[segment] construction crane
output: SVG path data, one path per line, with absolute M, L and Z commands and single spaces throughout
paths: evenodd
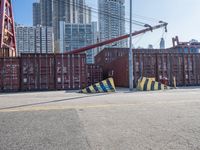
M 14 20 L 12 8 L 12 4 L 11 0 L 0 0 L 0 50 L 0 54 L 2 54 L 9 57 L 13 57 L 16 56 L 16 40 L 14 24 Z
M 91 45 L 77 49 L 67 52 L 65 53 L 68 54 L 75 54 L 84 52 L 98 47 L 113 43 L 121 40 L 126 39 L 130 37 L 130 34 L 128 34 L 115 38 L 107 40 Z M 167 27 L 168 23 L 162 21 L 158 22 L 161 24 L 155 26 L 151 26 L 147 24 L 144 25 L 145 29 L 133 32 L 132 35 L 133 36 L 139 35 L 150 31 L 153 32 L 151 31 L 161 28 L 165 27 L 163 28 L 165 28 L 165 32 L 167 32 Z

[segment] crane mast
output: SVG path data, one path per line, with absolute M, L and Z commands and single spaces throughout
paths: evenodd
M 14 24 L 14 19 L 12 7 L 12 3 L 11 0 L 0 0 L 0 50 L 0 54 L 2 54 L 9 57 L 13 57 L 17 55 L 16 48 L 16 40 Z M 3 51 L 5 52 L 2 52 Z

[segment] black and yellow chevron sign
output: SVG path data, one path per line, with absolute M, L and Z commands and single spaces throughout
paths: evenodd
M 115 92 L 116 90 L 113 78 L 109 78 L 100 82 L 85 88 L 86 89 L 82 89 L 79 93 L 86 93 L 84 94 L 93 93 L 104 93 L 111 92 Z
M 149 91 L 164 90 L 168 88 L 165 86 L 165 85 L 158 82 L 150 78 L 142 77 L 138 80 L 138 84 L 137 89 L 141 91 Z

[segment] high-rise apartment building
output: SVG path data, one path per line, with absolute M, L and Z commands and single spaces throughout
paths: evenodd
M 114 38 L 125 34 L 125 0 L 98 0 L 99 18 L 99 22 L 100 40 L 102 41 L 108 39 Z M 118 47 L 122 47 L 126 46 L 127 43 L 126 40 L 122 40 L 124 41 L 117 42 L 112 44 L 111 46 L 113 45 Z
M 91 9 L 87 6 L 85 5 L 85 1 L 83 0 L 53 0 L 53 24 L 55 39 L 55 47 L 57 51 L 59 50 L 60 40 L 60 21 L 63 21 L 67 23 L 80 24 L 87 24 L 91 22 Z
M 18 52 L 19 56 L 21 53 L 53 53 L 54 51 L 54 47 L 53 28 L 51 27 L 43 27 L 39 26 L 35 27 L 29 27 L 18 25 L 15 28 L 16 33 L 17 47 Z
M 65 52 L 70 51 L 89 45 L 94 44 L 92 43 L 96 40 L 92 39 L 94 38 L 93 34 L 94 35 L 93 31 L 96 31 L 96 29 L 93 29 L 96 27 L 94 23 L 86 24 L 76 24 L 66 23 L 63 21 L 61 21 L 60 24 L 60 49 L 62 53 Z M 94 59 L 95 51 L 97 49 L 93 49 L 86 52 L 86 60 L 88 64 L 93 63 L 94 63 Z
M 91 8 L 85 5 L 85 0 L 40 0 L 41 26 L 52 26 L 54 31 L 55 47 L 56 51 L 59 52 L 60 32 L 60 27 L 59 22 L 61 21 L 65 21 L 66 23 L 81 24 L 86 24 L 91 23 Z
M 44 26 L 52 26 L 53 24 L 53 0 L 40 0 L 40 5 L 41 21 L 41 25 Z
M 99 42 L 99 36 L 98 27 L 98 23 L 97 22 L 93 22 L 91 23 L 92 27 L 92 44 L 95 44 Z M 100 48 L 98 47 L 94 49 L 93 48 L 92 56 L 93 58 L 100 52 Z
M 40 3 L 35 2 L 34 4 L 33 2 L 33 26 L 36 26 L 41 24 L 41 18 L 40 7 Z

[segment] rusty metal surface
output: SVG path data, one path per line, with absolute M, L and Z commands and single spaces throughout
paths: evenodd
M 104 65 L 113 61 L 118 58 L 128 54 L 128 50 L 130 49 L 127 48 L 106 48 L 100 52 L 95 58 L 95 63 L 102 66 L 106 66 Z M 171 48 L 167 49 L 133 49 L 133 53 L 153 53 L 157 54 L 168 53 L 177 53 L 179 52 L 178 49 L 174 48 Z
M 115 81 L 116 86 L 124 87 L 128 87 L 128 55 L 124 49 L 114 52 L 110 51 L 101 53 L 101 57 L 106 55 L 105 60 L 110 60 L 107 62 L 99 61 L 101 64 L 86 65 L 86 58 L 85 54 L 77 54 L 73 55 L 61 54 L 24 54 L 19 58 L 0 58 L 0 91 L 16 91 L 53 90 L 60 90 L 79 89 L 100 81 L 108 77 L 113 77 Z M 134 68 L 135 87 L 138 79 L 143 76 L 153 78 L 159 81 L 166 77 L 169 81 L 168 85 L 173 86 L 173 79 L 176 78 L 177 86 L 193 86 L 200 85 L 200 54 L 188 53 L 154 53 L 158 50 L 140 51 L 138 50 L 133 53 L 134 63 Z
M 138 79 L 143 76 L 144 77 L 154 78 L 158 81 L 160 81 L 164 78 L 167 78 L 169 81 L 168 85 L 173 86 L 173 80 L 175 76 L 176 80 L 177 86 L 196 86 L 200 85 L 200 54 L 184 53 L 146 53 L 142 52 L 142 53 L 137 52 L 133 54 L 134 68 L 134 73 L 135 83 L 134 85 L 136 86 Z M 110 76 L 113 76 L 116 86 L 124 87 L 128 87 L 128 55 L 123 55 L 125 56 L 120 57 L 109 63 L 105 63 L 103 69 L 104 78 L 106 78 Z
M 84 87 L 87 85 L 86 76 L 86 56 L 83 54 L 67 55 L 69 54 L 56 54 L 55 57 L 55 66 L 56 70 L 55 74 L 56 78 L 55 82 L 56 86 L 56 89 L 59 90 L 79 89 Z
M 0 48 L 0 58 L 11 57 L 12 55 L 11 56 L 11 51 L 7 48 Z
M 54 74 L 55 70 L 54 63 L 54 55 L 52 54 L 47 54 L 49 55 L 43 54 L 23 54 L 21 57 L 21 87 L 23 91 L 42 90 L 53 90 L 55 89 L 54 80 Z
M 102 67 L 98 66 L 100 65 L 91 64 L 87 64 L 87 82 L 88 86 L 99 82 L 103 80 L 103 72 Z
M 55 57 L 55 64 L 56 78 L 55 80 L 56 84 L 56 88 L 59 90 L 66 89 L 70 89 L 71 87 L 71 71 L 70 66 L 71 64 L 70 59 L 70 55 L 58 55 L 58 53 Z
M 71 73 L 72 78 L 71 87 L 74 89 L 79 89 L 84 87 L 87 86 L 86 73 L 86 55 L 84 54 L 74 54 L 76 55 L 71 55 L 71 64 L 72 62 L 71 69 L 72 70 Z
M 20 59 L 18 58 L 0 58 L 0 87 L 0 91 L 8 92 L 13 91 L 19 91 L 20 89 Z
M 108 66 L 106 70 L 103 70 L 104 76 L 106 79 L 106 75 L 108 77 L 113 77 L 114 79 L 115 85 L 121 87 L 127 87 L 129 83 L 128 77 L 129 73 L 128 68 L 128 55 L 121 57 L 112 62 L 113 63 L 108 64 Z

